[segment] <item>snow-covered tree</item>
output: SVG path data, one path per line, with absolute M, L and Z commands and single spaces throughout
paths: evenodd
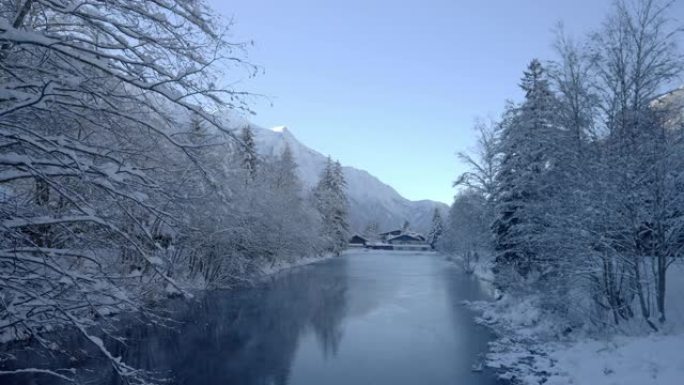
M 458 194 L 451 205 L 444 232 L 439 244 L 440 249 L 449 254 L 460 257 L 467 272 L 471 272 L 474 267 L 474 263 L 478 261 L 481 255 L 489 255 L 492 251 L 492 238 L 489 226 L 491 220 L 486 199 L 480 190 L 466 189 Z
M 449 216 L 443 247 L 463 253 L 474 248 L 465 241 L 478 238 L 467 231 L 482 217 L 494 217 L 491 233 L 496 257 L 497 286 L 521 296 L 532 293 L 540 298 L 545 310 L 562 315 L 563 322 L 605 324 L 608 320 L 617 324 L 638 317 L 656 331 L 665 320 L 667 268 L 681 259 L 684 234 L 684 175 L 682 105 L 674 102 L 681 91 L 666 92 L 683 69 L 684 62 L 676 44 L 677 27 L 670 24 L 671 3 L 652 0 L 616 1 L 613 13 L 587 44 L 576 44 L 561 33 L 556 44 L 560 61 L 552 64 L 548 76 L 539 61 L 531 61 L 521 83 L 526 98 L 518 105 L 509 104 L 496 128 L 479 143 L 485 149 L 475 157 L 461 157 L 472 169 L 457 180 L 457 185 L 470 188 L 457 196 Z M 490 243 L 485 235 L 482 244 Z
M 320 179 L 313 192 L 314 203 L 321 215 L 323 223 L 323 235 L 328 239 L 328 250 L 338 255 L 346 247 L 349 236 L 348 211 L 348 203 L 345 190 L 346 186 L 342 168 L 339 162 L 333 162 L 329 157 L 326 164 L 321 174 Z
M 264 170 L 267 187 L 261 190 L 261 194 L 265 194 L 262 198 L 268 221 L 263 227 L 267 233 L 263 235 L 264 239 L 273 241 L 271 245 L 263 244 L 273 250 L 269 253 L 280 259 L 292 259 L 303 256 L 311 255 L 320 251 L 321 247 L 320 231 L 321 225 L 317 211 L 304 198 L 302 184 L 297 173 L 297 166 L 289 146 L 285 146 L 283 153 L 267 162 Z
M 500 155 L 499 150 L 499 140 L 500 130 L 499 123 L 493 121 L 487 122 L 483 120 L 478 120 L 475 125 L 475 129 L 478 135 L 477 146 L 474 153 L 460 152 L 458 154 L 459 159 L 468 166 L 469 170 L 461 174 L 454 183 L 454 187 L 463 187 L 480 191 L 489 201 L 493 198 L 496 190 L 496 178 L 499 168 Z
M 608 293 L 603 300 L 618 318 L 632 318 L 629 299 L 636 294 L 639 312 L 652 328 L 656 328 L 652 318 L 665 322 L 665 281 L 667 268 L 680 252 L 681 242 L 677 235 L 682 223 L 681 190 L 676 191 L 676 186 L 681 177 L 681 158 L 676 141 L 680 134 L 681 127 L 666 127 L 673 112 L 668 110 L 668 103 L 658 103 L 660 94 L 681 74 L 684 64 L 682 54 L 676 47 L 678 26 L 670 24 L 671 2 L 662 3 L 654 0 L 645 0 L 634 3 L 625 1 L 616 2 L 615 12 L 604 24 L 604 28 L 595 34 L 592 49 L 595 56 L 597 86 L 601 100 L 601 117 L 606 133 L 602 148 L 603 161 L 598 168 L 601 179 L 608 182 L 601 192 L 607 204 L 597 209 L 602 212 L 602 222 L 609 225 L 599 230 L 607 242 L 608 252 L 603 254 L 602 265 L 607 267 L 600 275 L 609 279 L 603 281 L 601 292 Z M 623 282 L 625 286 L 612 288 L 613 282 Z
M 97 334 L 117 334 L 109 324 L 93 321 L 111 312 L 143 309 L 143 296 L 163 291 L 184 293 L 174 274 L 173 240 L 190 233 L 187 209 L 212 194 L 217 201 L 226 197 L 213 172 L 218 168 L 204 162 L 210 150 L 235 139 L 208 110 L 213 107 L 245 109 L 240 92 L 218 83 L 219 72 L 228 77 L 235 65 L 250 69 L 241 59 L 242 45 L 226 41 L 222 24 L 213 17 L 203 1 L 127 1 L 88 2 L 27 0 L 0 2 L 0 185 L 7 194 L 0 203 L 0 338 L 31 338 L 54 353 L 63 350 L 49 332 L 68 328 L 82 335 L 94 350 L 106 358 L 124 383 L 143 383 L 145 374 L 113 356 Z M 64 379 L 73 372 L 41 370 L 40 375 Z M 16 373 L 33 371 L 29 368 L 20 368 Z M 196 124 L 188 124 L 190 114 Z M 193 192 L 203 193 L 194 200 Z
M 254 135 L 250 126 L 244 126 L 239 137 L 240 141 L 238 148 L 238 152 L 243 170 L 245 170 L 247 182 L 253 181 L 256 177 L 258 166 L 258 156 L 256 146 L 254 139 Z
M 558 129 L 556 120 L 557 108 L 557 101 L 552 93 L 541 63 L 536 59 L 531 61 L 525 73 L 520 86 L 525 92 L 525 100 L 520 106 L 510 108 L 504 118 L 499 146 L 501 159 L 496 181 L 495 204 L 496 219 L 494 223 L 497 254 L 497 271 L 505 271 L 511 268 L 524 277 L 534 270 L 540 272 L 544 270 L 539 264 L 541 262 L 537 250 L 542 240 L 539 236 L 547 226 L 544 215 L 544 203 L 553 197 L 555 187 L 550 178 L 557 164 L 555 157 L 554 147 L 559 141 Z
M 460 256 L 467 271 L 472 271 L 474 261 L 481 253 L 489 257 L 493 252 L 493 237 L 490 231 L 490 227 L 494 220 L 494 204 L 499 181 L 497 178 L 500 168 L 501 155 L 500 150 L 500 137 L 502 130 L 502 123 L 491 120 L 489 121 L 477 120 L 475 126 L 478 136 L 477 145 L 472 153 L 458 152 L 459 159 L 468 166 L 468 170 L 460 175 L 454 183 L 454 187 L 464 188 L 455 196 L 446 221 L 444 234 L 438 246 L 447 253 Z
M 430 230 L 428 234 L 428 242 L 434 250 L 437 245 L 444 231 L 444 223 L 440 212 L 438 208 L 434 209 L 433 216 Z
M 279 158 L 277 158 L 273 165 L 274 179 L 274 187 L 277 189 L 286 191 L 300 197 L 302 188 L 300 180 L 297 174 L 297 164 L 292 153 L 290 146 L 286 145 L 282 153 Z

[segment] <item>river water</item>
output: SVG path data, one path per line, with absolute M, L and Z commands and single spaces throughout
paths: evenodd
M 271 384 L 314 385 L 358 384 L 363 385 L 426 385 L 430 384 L 497 385 L 492 373 L 472 371 L 479 362 L 493 336 L 486 329 L 473 323 L 474 314 L 460 303 L 465 300 L 487 299 L 486 291 L 476 279 L 462 273 L 458 267 L 437 254 L 360 250 L 343 256 L 287 271 L 254 286 L 227 291 L 212 291 L 174 310 L 171 317 L 179 323 L 173 328 L 140 325 L 126 329 L 127 347 L 118 347 L 115 353 L 134 366 L 154 371 L 174 384 L 266 385 Z M 114 384 L 118 381 L 106 367 L 90 362 L 93 383 Z

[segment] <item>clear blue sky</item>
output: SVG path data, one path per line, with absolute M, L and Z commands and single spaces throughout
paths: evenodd
M 473 148 L 475 137 L 472 127 L 475 117 L 499 114 L 506 99 L 519 99 L 522 95 L 516 86 L 525 67 L 531 58 L 549 59 L 553 57 L 553 28 L 561 19 L 570 33 L 580 35 L 599 26 L 611 5 L 611 0 L 467 0 L 337 0 L 210 0 L 210 4 L 223 15 L 234 20 L 233 40 L 253 40 L 255 44 L 249 51 L 249 61 L 263 67 L 266 73 L 235 85 L 240 89 L 268 96 L 271 100 L 255 99 L 251 105 L 257 114 L 251 121 L 263 127 L 286 125 L 304 144 L 340 160 L 343 164 L 365 169 L 396 189 L 408 199 L 431 199 L 450 203 L 454 192 L 451 183 L 463 169 L 455 155 L 457 151 Z M 684 16 L 681 0 L 675 10 Z

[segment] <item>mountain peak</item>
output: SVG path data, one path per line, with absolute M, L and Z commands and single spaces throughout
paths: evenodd
M 449 207 L 445 204 L 429 201 L 423 201 L 413 202 L 403 197 L 391 187 L 366 171 L 344 165 L 343 170 L 347 185 L 347 195 L 350 205 L 349 209 L 351 229 L 360 233 L 370 222 L 375 223 L 382 228 L 390 228 L 399 227 L 406 219 L 416 230 L 426 232 L 430 229 L 434 208 L 440 208 L 444 215 Z M 304 186 L 309 190 L 315 186 L 326 163 L 326 157 L 320 153 L 299 142 L 285 126 L 268 129 L 254 129 L 257 146 L 260 153 L 266 155 L 277 155 L 281 154 L 285 145 L 289 145 L 298 167 L 297 169 Z

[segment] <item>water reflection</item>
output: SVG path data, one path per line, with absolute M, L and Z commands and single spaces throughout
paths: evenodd
M 118 346 L 116 354 L 134 366 L 157 371 L 166 375 L 176 384 L 287 384 L 292 360 L 302 333 L 313 331 L 325 355 L 335 356 L 342 336 L 341 322 L 345 315 L 347 286 L 346 260 L 340 259 L 323 264 L 305 267 L 278 277 L 252 288 L 211 292 L 176 315 L 181 325 L 173 330 L 158 327 L 130 328 L 126 332 L 128 347 Z M 96 378 L 96 383 L 119 384 L 118 380 L 111 372 L 104 378 Z
M 472 366 L 477 360 L 478 355 L 484 353 L 491 336 L 487 331 L 475 325 L 470 311 L 461 305 L 462 301 L 484 298 L 479 286 L 456 267 L 435 254 L 418 255 L 407 253 L 361 253 L 348 256 L 348 272 L 347 311 L 344 321 L 344 337 L 334 360 L 324 360 L 306 337 L 302 339 L 294 360 L 290 379 L 292 385 L 345 385 L 352 384 L 431 385 L 461 384 L 468 385 L 493 385 L 497 383 L 491 373 L 472 372 Z

